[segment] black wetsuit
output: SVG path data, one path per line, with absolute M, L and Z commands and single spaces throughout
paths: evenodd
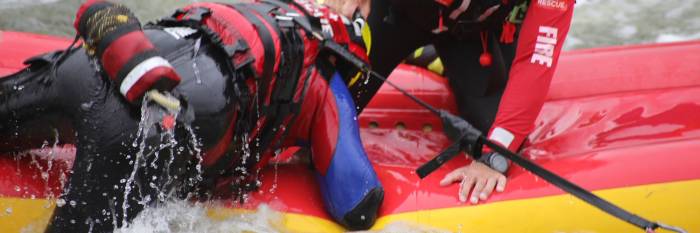
M 374 70 L 386 75 L 405 57 L 418 47 L 430 43 L 434 44 L 444 66 L 444 73 L 448 78 L 461 115 L 491 139 L 514 151 L 519 148 L 533 129 L 535 121 L 546 99 L 549 86 L 555 71 L 562 48 L 570 27 L 575 0 L 534 1 L 514 0 L 372 0 L 372 9 L 368 21 L 372 34 L 370 57 Z M 363 108 L 381 85 L 381 81 L 372 78 L 368 83 L 358 82 L 350 89 L 355 93 L 357 105 Z M 482 62 L 482 55 L 486 52 L 491 53 L 492 62 Z M 482 18 L 487 9 L 497 9 L 488 17 Z M 465 2 L 472 2 L 462 11 Z M 490 8 L 497 5 L 501 7 Z
M 337 222 L 352 230 L 366 229 L 372 226 L 383 198 L 383 190 L 361 143 L 352 99 L 340 75 L 342 68 L 329 63 L 326 51 L 319 51 L 319 42 L 300 29 L 286 30 L 296 25 L 284 20 L 276 21 L 269 15 L 263 18 L 273 27 L 268 33 L 254 29 L 262 23 L 251 10 L 263 15 L 277 13 L 277 6 L 289 7 L 280 2 L 230 6 L 213 3 L 196 3 L 181 10 L 176 14 L 209 15 L 206 21 L 190 21 L 167 18 L 146 32 L 147 38 L 157 47 L 159 55 L 167 59 L 182 79 L 172 93 L 185 103 L 195 116 L 191 126 L 203 152 L 201 182 L 195 176 L 199 161 L 186 129 L 175 126 L 177 146 L 166 146 L 172 141 L 161 139 L 159 134 L 146 134 L 145 155 L 139 156 L 138 127 L 140 120 L 140 109 L 128 103 L 104 72 L 97 72 L 83 49 L 73 50 L 66 56 L 47 56 L 34 62 L 28 69 L 0 80 L 0 120 L 13 123 L 8 126 L 0 126 L 0 149 L 13 151 L 39 147 L 41 140 L 28 140 L 27 135 L 40 139 L 55 138 L 48 132 L 14 134 L 18 130 L 38 128 L 25 122 L 39 114 L 52 113 L 72 121 L 61 125 L 60 135 L 68 135 L 71 130 L 75 132 L 77 151 L 71 177 L 60 198 L 47 232 L 104 232 L 123 226 L 146 206 L 174 197 L 179 198 L 196 196 L 207 198 L 214 194 L 234 198 L 257 187 L 256 175 L 266 163 L 275 150 L 290 145 L 310 147 L 321 196 L 327 211 Z M 261 114 L 266 114 L 264 119 L 277 119 L 287 132 L 278 128 L 275 120 L 256 134 L 244 130 L 256 126 Z M 347 34 L 348 25 L 338 19 L 330 19 L 334 31 Z M 271 81 L 267 68 L 257 73 L 253 66 L 275 67 L 275 61 L 279 61 L 279 70 Z M 195 32 L 186 36 L 172 31 L 164 32 L 162 26 L 174 31 L 186 27 Z M 276 45 L 271 35 L 280 38 L 280 55 L 275 55 Z M 308 36 L 294 45 L 290 39 L 300 35 Z M 14 88 L 19 82 L 25 87 L 21 91 Z M 215 25 L 228 25 L 232 27 L 214 29 Z M 274 99 L 275 102 L 263 103 L 263 99 Z M 268 146 L 262 144 L 271 135 Z M 238 59 L 253 55 L 255 59 Z M 313 127 L 322 127 L 329 130 L 318 130 Z M 16 137 L 8 142 L 3 138 Z M 269 127 L 271 134 L 263 132 Z M 296 115 L 281 114 L 286 111 Z M 160 128 L 155 125 L 151 132 Z M 322 17 L 330 18 L 330 13 Z
M 479 57 L 483 51 L 479 32 L 465 37 L 458 37 L 449 33 L 435 34 L 432 31 L 437 23 L 439 11 L 444 7 L 432 0 L 402 0 L 400 5 L 394 5 L 392 0 L 372 0 L 371 5 L 372 9 L 368 18 L 372 39 L 369 57 L 373 69 L 382 75 L 386 76 L 411 53 L 420 47 L 429 44 L 434 44 L 445 68 L 444 74 L 449 78 L 450 84 L 454 91 L 460 113 L 464 118 L 483 132 L 487 132 L 493 121 L 508 76 L 507 72 L 510 68 L 515 52 L 515 43 L 505 44 L 498 42 L 501 32 L 499 28 L 490 31 L 488 47 L 494 56 L 494 64 L 485 68 L 479 62 Z M 360 94 L 354 94 L 357 105 L 362 109 L 366 106 L 384 82 L 378 79 L 372 78 L 367 82 L 358 82 L 351 87 L 351 92 Z
M 72 175 L 61 197 L 63 205 L 57 206 L 47 232 L 105 232 L 121 226 L 125 216 L 130 220 L 147 205 L 157 200 L 158 193 L 172 191 L 175 197 L 187 194 L 192 188 L 186 181 L 191 178 L 196 160 L 187 144 L 182 144 L 187 149 L 174 155 L 180 159 L 169 162 L 173 155 L 164 150 L 156 156 L 148 156 L 144 162 L 157 165 L 139 168 L 131 187 L 127 210 L 124 214 L 123 202 L 129 177 L 139 148 L 133 146 L 140 117 L 139 109 L 132 106 L 117 92 L 113 91 L 112 83 L 96 71 L 82 49 L 73 50 L 57 68 L 55 77 L 51 71 L 51 63 L 56 61 L 56 55 L 35 59 L 28 70 L 0 79 L 0 89 L 4 92 L 0 96 L 0 137 L 0 151 L 15 151 L 41 146 L 41 139 L 54 138 L 53 133 L 56 126 L 62 144 L 75 142 L 77 149 Z M 175 91 L 183 94 L 190 104 L 198 106 L 195 110 L 197 118 L 192 124 L 198 135 L 207 135 L 199 138 L 203 148 L 212 147 L 224 133 L 232 114 L 235 95 L 231 94 L 231 76 L 219 61 L 226 61 L 226 56 L 204 39 L 198 53 L 194 57 L 193 40 L 177 40 L 165 32 L 158 30 L 146 30 L 147 34 L 151 40 L 184 78 Z M 11 88 L 21 83 L 24 88 L 20 92 Z M 197 64 L 199 75 L 194 76 L 193 61 Z M 175 135 L 185 136 L 189 135 L 179 128 Z M 35 116 L 50 113 L 37 120 Z M 164 166 L 168 167 L 168 174 L 164 174 Z M 38 129 L 43 132 L 26 132 Z M 182 138 L 177 141 L 189 141 Z M 176 176 L 178 180 L 169 179 Z

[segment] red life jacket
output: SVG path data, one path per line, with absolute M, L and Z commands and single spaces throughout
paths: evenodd
M 219 3 L 195 3 L 177 11 L 172 17 L 161 20 L 157 25 L 170 27 L 177 26 L 187 26 L 199 29 L 211 40 L 219 45 L 231 59 L 231 63 L 236 72 L 247 74 L 238 80 L 244 94 L 239 95 L 239 110 L 234 121 L 236 125 L 232 142 L 237 145 L 250 144 L 252 156 L 247 156 L 248 161 L 239 161 L 231 156 L 223 156 L 224 153 L 212 153 L 205 158 L 203 164 L 213 170 L 228 170 L 232 164 L 242 164 L 252 170 L 260 169 L 282 142 L 286 133 L 286 127 L 298 113 L 303 99 L 306 85 L 317 69 L 324 73 L 323 67 L 329 67 L 328 72 L 333 72 L 337 65 L 327 60 L 329 55 L 323 48 L 322 42 L 312 34 L 319 34 L 344 46 L 356 56 L 364 61 L 368 61 L 360 32 L 356 33 L 351 21 L 312 1 L 306 0 L 298 0 L 291 2 L 270 0 L 259 2 L 227 5 Z

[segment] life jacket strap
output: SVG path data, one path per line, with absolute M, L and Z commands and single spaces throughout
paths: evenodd
M 226 32 L 222 32 L 215 30 L 215 24 L 222 25 L 228 24 L 213 14 L 212 10 L 206 7 L 192 7 L 185 9 L 179 9 L 171 16 L 159 20 L 154 26 L 159 27 L 189 27 L 195 29 L 199 32 L 228 57 L 228 62 L 222 63 L 223 67 L 232 77 L 233 93 L 236 97 L 234 103 L 237 107 L 233 119 L 235 123 L 234 128 L 235 134 L 231 142 L 237 144 L 248 143 L 244 136 L 250 132 L 254 123 L 254 115 L 249 107 L 254 98 L 246 81 L 250 79 L 257 79 L 256 73 L 253 67 L 254 58 L 249 54 L 249 46 L 242 35 L 232 27 L 228 27 Z M 210 190 L 215 187 L 220 177 L 235 175 L 236 171 L 232 171 L 230 167 L 234 164 L 235 156 L 222 156 L 213 164 L 204 168 L 203 181 L 203 187 L 208 187 L 204 190 Z M 243 154 L 243 151 L 235 151 L 239 148 L 234 148 L 233 154 Z

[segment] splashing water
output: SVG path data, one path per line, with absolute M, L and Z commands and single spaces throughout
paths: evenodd
M 138 145 L 139 149 L 135 156 L 136 156 L 133 163 L 133 168 L 127 180 L 125 185 L 124 200 L 121 206 L 124 214 L 123 219 L 122 225 L 126 226 L 128 224 L 127 220 L 128 218 L 127 214 L 129 206 L 127 201 L 137 172 L 140 166 L 140 162 L 141 162 L 143 158 L 143 154 L 146 148 L 146 139 L 153 124 L 148 106 L 149 97 L 145 97 L 142 104 L 141 113 L 141 118 L 139 123 L 138 130 L 136 135 L 136 139 L 132 145 L 137 146 Z
M 211 211 L 212 203 L 192 203 L 185 201 L 170 202 L 158 207 L 148 208 L 143 211 L 133 220 L 131 225 L 126 227 L 120 228 L 114 232 L 119 233 L 163 232 L 174 233 L 183 233 L 206 232 L 212 233 L 247 232 L 282 232 L 283 217 L 280 213 L 275 211 L 264 205 L 259 206 L 257 210 L 244 213 L 237 213 L 222 219 L 211 217 Z
M 190 141 L 189 143 L 192 145 L 192 151 L 194 155 L 197 160 L 197 164 L 195 166 L 196 171 L 195 180 L 191 181 L 192 182 L 200 183 L 203 180 L 202 175 L 203 174 L 202 165 L 203 160 L 202 153 L 202 145 L 201 141 L 197 139 L 194 129 L 189 125 L 184 125 L 185 128 L 189 135 Z
M 63 161 L 66 162 L 66 167 L 70 167 L 70 162 L 65 159 L 63 154 L 60 159 L 57 155 L 62 153 L 64 149 L 59 145 L 59 133 L 57 129 L 53 129 L 54 133 L 54 139 L 52 144 L 47 140 L 43 141 L 42 145 L 38 148 L 20 153 L 14 158 L 17 162 L 17 172 L 19 172 L 21 166 L 19 163 L 22 157 L 30 157 L 29 165 L 35 167 L 38 173 L 38 177 L 42 182 L 44 184 L 43 195 L 47 201 L 45 208 L 49 208 L 52 201 L 55 197 L 50 180 L 51 179 L 50 174 L 56 172 L 55 162 Z M 26 186 L 22 187 L 15 185 L 14 189 L 18 194 L 22 193 L 32 199 L 36 199 L 36 194 L 28 195 L 29 187 Z M 67 181 L 64 172 L 58 172 L 60 175 L 58 179 L 62 188 Z M 58 169 L 62 169 L 59 165 Z
M 193 233 L 197 232 L 220 233 L 245 232 L 264 232 L 268 233 L 287 232 L 284 226 L 285 219 L 282 213 L 274 210 L 265 204 L 261 205 L 255 210 L 226 210 L 214 203 L 194 203 L 186 201 L 171 201 L 160 206 L 147 208 L 134 219 L 130 225 L 116 230 L 115 233 L 133 233 L 152 232 L 175 233 Z M 446 233 L 450 231 L 408 222 L 399 221 L 388 224 L 381 230 L 360 231 L 356 233 Z
M 172 110 L 166 109 L 153 105 L 150 97 L 146 96 L 143 101 L 141 111 L 141 117 L 135 139 L 131 146 L 139 147 L 133 159 L 133 168 L 128 178 L 124 180 L 124 201 L 120 204 L 124 214 L 121 226 L 129 226 L 127 212 L 129 206 L 129 200 L 136 178 L 138 172 L 142 169 L 149 167 L 161 174 L 164 174 L 164 183 L 156 185 L 154 182 L 159 178 L 153 174 L 149 186 L 157 190 L 157 201 L 161 202 L 165 202 L 171 198 L 173 191 L 163 189 L 172 186 L 173 182 L 179 178 L 177 174 L 171 174 L 171 165 L 175 164 L 178 155 L 187 154 L 187 157 L 180 157 L 187 160 L 189 155 L 193 155 L 197 159 L 195 179 L 189 179 L 190 185 L 194 185 L 202 180 L 201 176 L 202 172 L 201 165 L 202 161 L 201 146 L 201 142 L 197 139 L 194 129 L 189 125 L 185 124 L 183 127 L 187 133 L 190 140 L 187 145 L 190 150 L 185 153 L 185 145 L 179 145 L 175 133 L 178 122 L 176 121 L 172 127 L 158 127 L 162 117 L 168 115 L 177 120 L 179 110 Z M 144 206 L 149 205 L 153 200 L 150 194 L 139 198 L 138 203 Z M 170 155 L 165 164 L 159 166 L 157 163 L 163 151 Z M 157 145 L 152 145 L 153 131 L 160 132 L 157 136 L 160 143 Z M 146 161 L 152 158 L 152 162 L 149 165 Z

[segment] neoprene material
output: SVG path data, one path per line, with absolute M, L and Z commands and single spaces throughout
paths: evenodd
M 95 232 L 110 232 L 114 229 L 113 221 L 120 227 L 124 219 L 130 220 L 146 205 L 152 204 L 156 198 L 151 201 L 143 201 L 146 196 L 156 197 L 157 193 L 143 178 L 150 177 L 163 171 L 162 159 L 169 159 L 171 154 L 162 152 L 159 157 L 148 157 L 157 162 L 160 169 L 148 169 L 140 171 L 127 198 L 129 207 L 125 213 L 122 208 L 127 185 L 119 180 L 127 178 L 132 171 L 136 148 L 130 145 L 137 131 L 140 112 L 125 101 L 112 82 L 96 72 L 82 49 L 72 50 L 63 63 L 59 64 L 55 76 L 50 72 L 51 62 L 55 62 L 55 56 L 49 55 L 32 60 L 30 68 L 0 79 L 0 121 L 13 123 L 0 127 L 1 151 L 18 151 L 24 148 L 39 148 L 44 140 L 53 140 L 57 134 L 60 143 L 75 143 L 77 150 L 71 176 L 61 197 L 67 204 L 56 208 L 47 232 L 88 232 L 90 228 Z M 231 122 L 234 108 L 230 103 L 235 102 L 231 93 L 230 74 L 216 61 L 224 61 L 228 58 L 219 50 L 204 40 L 197 56 L 192 57 L 194 40 L 177 40 L 167 33 L 159 30 L 147 30 L 146 34 L 186 79 L 175 89 L 195 108 L 196 120 L 191 124 L 205 149 L 212 148 L 224 134 L 227 125 Z M 170 174 L 182 173 L 181 178 L 187 178 L 191 168 L 188 157 L 180 157 L 179 163 L 171 164 Z M 188 141 L 182 129 L 177 129 L 178 141 Z M 193 62 L 197 63 L 199 76 L 194 75 Z M 12 89 L 17 84 L 23 84 L 22 90 Z M 11 144 L 22 140 L 22 144 Z
M 434 44 L 445 68 L 445 74 L 449 79 L 461 116 L 491 138 L 516 151 L 534 127 L 533 123 L 540 111 L 552 77 L 556 68 L 558 57 L 569 29 L 575 0 L 563 0 L 556 7 L 552 7 L 545 1 L 530 1 L 524 19 L 517 25 L 505 21 L 505 13 L 508 7 L 502 7 L 486 20 L 486 25 L 452 23 L 439 13 L 445 13 L 445 6 L 435 1 L 413 0 L 372 0 L 372 8 L 368 20 L 372 33 L 370 57 L 373 69 L 383 76 L 387 76 L 403 59 L 420 46 L 430 43 Z M 376 79 L 370 79 L 365 82 L 357 82 L 350 89 L 361 112 L 384 82 Z M 486 52 L 492 54 L 492 64 L 486 68 L 480 64 L 480 56 Z M 439 32 L 434 31 L 441 25 L 450 28 Z M 511 7 L 521 1 L 508 1 Z M 482 1 L 472 1 L 473 5 Z M 480 27 L 484 30 L 473 30 Z
M 336 142 L 335 149 L 327 171 L 325 175 L 318 174 L 318 180 L 325 203 L 326 208 L 333 217 L 351 230 L 367 229 L 375 222 L 377 209 L 383 198 L 383 190 L 376 174 L 364 150 L 360 140 L 359 130 L 355 115 L 355 107 L 350 94 L 338 73 L 330 79 L 330 86 L 336 103 L 339 121 L 338 128 L 338 137 L 343 139 Z
M 460 115 L 482 132 L 487 132 L 493 123 L 508 75 L 501 72 L 509 69 L 515 53 L 515 44 L 488 43 L 489 51 L 494 51 L 495 46 L 499 46 L 500 53 L 492 52 L 494 59 L 494 64 L 486 69 L 477 62 L 483 50 L 479 36 L 457 39 L 448 34 L 435 35 L 431 31 L 437 23 L 438 16 L 437 12 L 444 7 L 435 1 L 404 0 L 401 6 L 421 6 L 417 7 L 399 9 L 389 0 L 372 0 L 372 9 L 367 21 L 372 32 L 372 48 L 369 55 L 373 70 L 386 77 L 394 68 L 419 47 L 433 43 L 445 68 L 444 74 L 448 77 L 452 88 L 460 91 L 454 91 Z M 350 89 L 361 112 L 384 82 L 378 79 L 371 78 L 365 82 L 357 82 Z M 500 27 L 494 33 L 493 39 L 500 35 Z
M 69 119 L 57 130 L 63 142 L 75 142 L 78 149 L 72 175 L 61 198 L 68 203 L 75 201 L 76 205 L 63 205 L 56 208 L 48 232 L 107 232 L 131 220 L 146 206 L 154 203 L 159 190 L 151 189 L 146 177 L 161 173 L 166 166 L 159 165 L 156 169 L 139 170 L 133 184 L 123 183 L 133 171 L 133 163 L 137 148 L 131 146 L 137 131 L 140 113 L 119 94 L 118 88 L 106 75 L 95 72 L 83 49 L 75 49 L 66 56 L 64 62 L 56 65 L 57 71 L 55 77 L 49 70 L 56 57 L 52 55 L 36 60 L 30 68 L 12 76 L 0 79 L 0 119 L 14 123 L 9 127 L 0 127 L 0 137 L 24 141 L 16 132 L 20 129 L 34 130 L 45 125 L 30 125 L 35 116 L 54 116 L 56 120 Z M 195 119 L 192 125 L 205 153 L 204 159 L 230 157 L 233 164 L 240 164 L 241 159 L 234 149 L 232 125 L 236 120 L 238 98 L 235 77 L 240 78 L 239 70 L 230 69 L 230 54 L 215 41 L 203 36 L 199 43 L 196 36 L 180 38 L 160 30 L 145 30 L 148 38 L 184 79 L 173 91 L 182 97 L 194 111 Z M 365 229 L 373 224 L 383 196 L 381 187 L 360 143 L 352 100 L 341 79 L 336 77 L 332 88 L 324 88 L 328 93 L 340 90 L 341 94 L 331 96 L 325 92 L 304 98 L 304 106 L 310 103 L 333 102 L 342 113 L 331 113 L 341 117 L 336 135 L 345 139 L 329 145 L 329 153 L 318 155 L 329 157 L 328 172 L 319 179 L 324 182 L 343 182 L 325 184 L 332 195 L 327 196 L 326 201 L 339 222 L 352 229 Z M 171 171 L 177 171 L 181 179 L 188 179 L 192 168 L 191 157 L 178 157 L 178 163 L 172 164 Z M 52 130 L 39 135 L 42 140 L 27 140 L 24 148 L 39 147 L 45 138 L 53 138 L 54 127 L 46 127 Z M 325 85 L 327 81 L 313 65 L 317 62 L 312 59 L 309 69 L 310 78 Z M 174 190 L 176 195 L 190 194 L 195 187 L 173 185 L 166 188 Z M 149 161 L 167 161 L 173 154 L 162 152 L 158 156 L 148 157 Z M 182 128 L 176 127 L 177 142 L 190 142 Z M 19 144 L 4 144 L 2 150 L 17 151 Z M 340 178 L 342 174 L 350 174 L 359 179 L 349 182 Z M 245 21 L 235 21 L 237 29 L 252 25 Z M 313 120 L 328 116 L 305 115 Z M 23 90 L 12 90 L 18 84 L 24 84 Z M 226 173 L 215 173 L 213 177 L 231 175 Z M 252 46 L 253 53 L 264 52 Z M 311 127 L 300 129 L 309 134 Z M 78 135 L 77 139 L 70 139 L 71 135 Z M 357 165 L 350 168 L 344 164 Z

